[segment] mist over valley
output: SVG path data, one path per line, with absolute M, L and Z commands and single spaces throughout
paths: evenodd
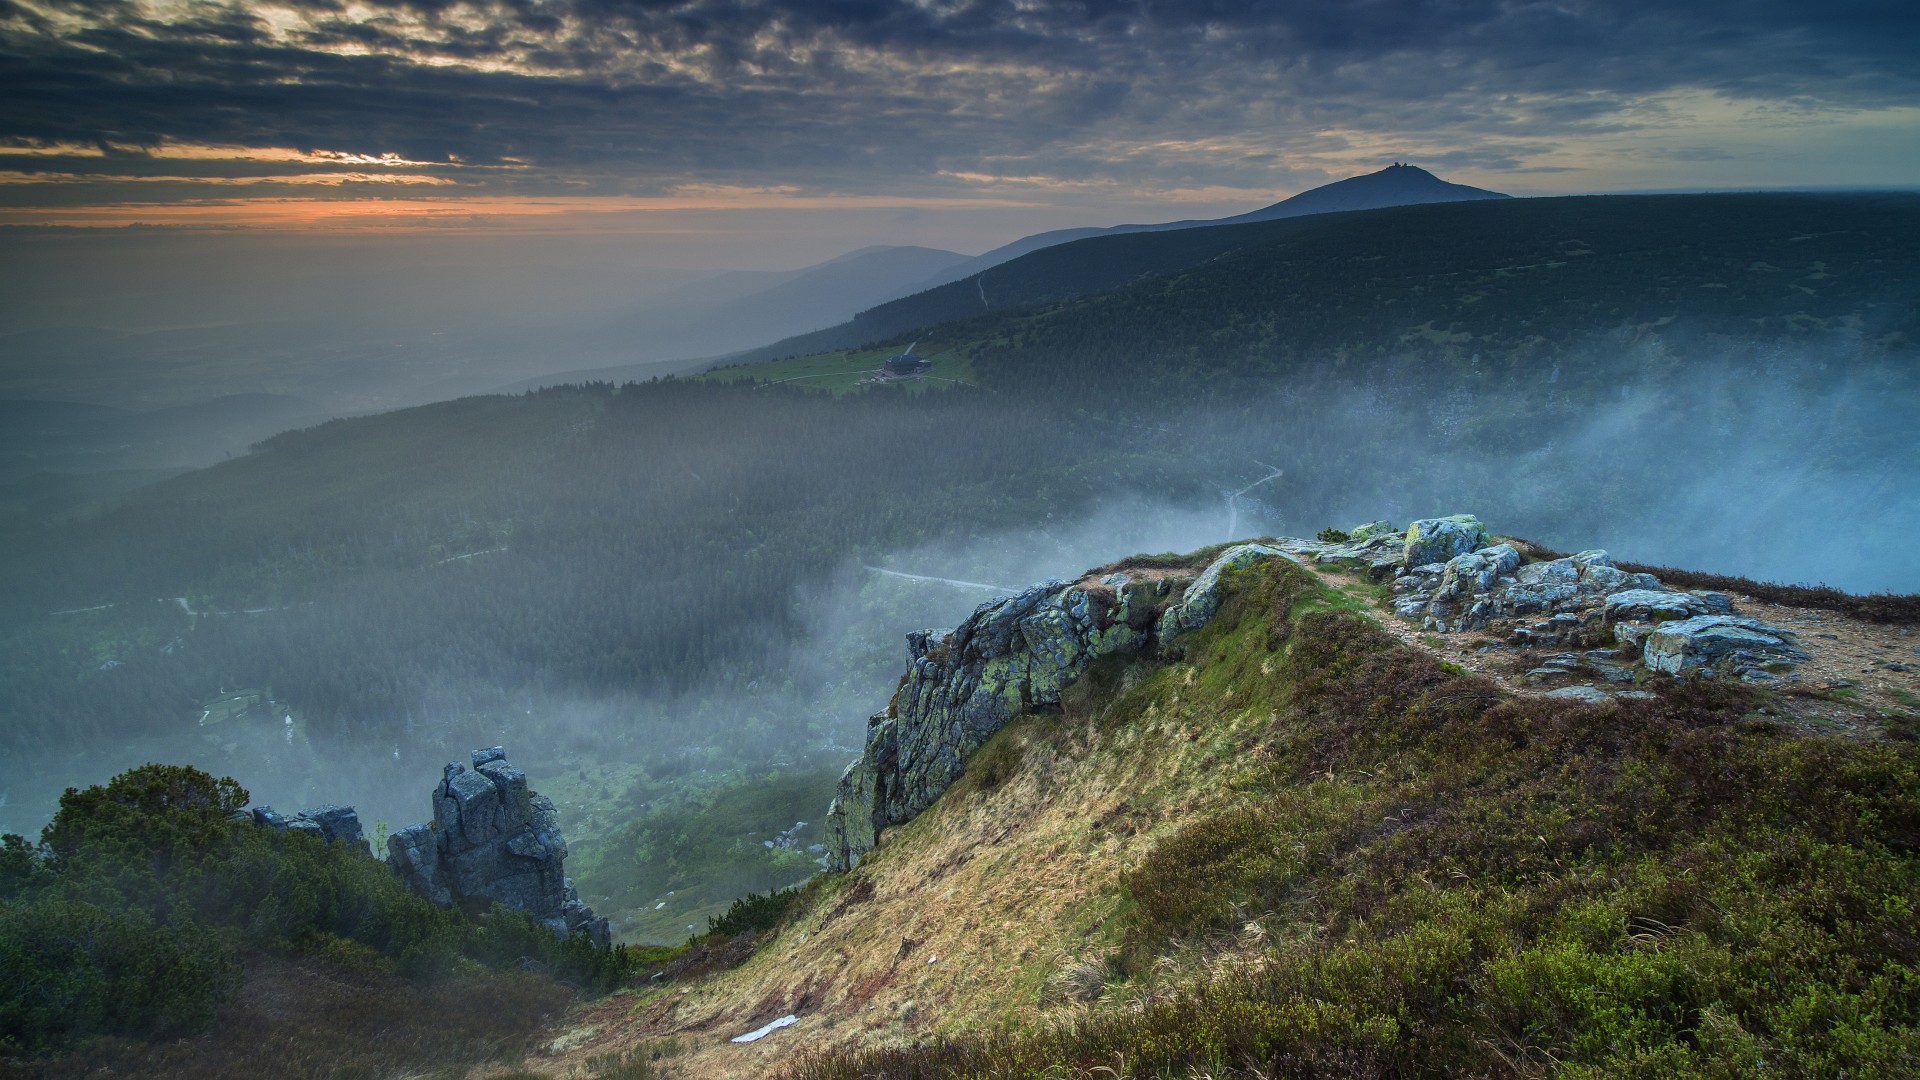
M 345 190 L 304 213 L 365 212 L 339 229 L 43 221 L 0 228 L 0 971 L 24 973 L 0 1001 L 0 1067 L 34 1075 L 253 1075 L 270 1032 L 293 1075 L 876 1076 L 1093 1075 L 1145 1061 L 1138 1075 L 1829 1075 L 1894 1075 L 1915 1062 L 1913 893 L 1920 604 L 1920 195 L 1903 189 L 1512 196 L 1397 162 L 1245 211 L 1253 186 L 1178 186 L 1162 202 L 1035 175 L 979 206 L 766 184 L 673 186 L 661 203 L 569 204 L 591 179 L 537 182 L 530 159 L 503 153 L 483 164 L 392 155 L 343 162 L 432 186 L 471 166 L 510 178 L 465 210 Z M 83 146 L 24 142 L 0 154 L 89 157 Z M 419 210 L 431 224 L 387 233 L 373 222 Z M 190 216 L 246 204 L 155 201 Z M 307 149 L 273 167 L 343 164 Z
M 789 885 L 815 867 L 751 856 L 674 875 L 639 873 L 662 853 L 625 821 L 777 775 L 799 778 L 756 831 L 817 821 L 831 782 L 896 681 L 906 631 L 956 624 L 981 601 L 1134 554 L 1470 509 L 1511 535 L 1658 564 L 1876 593 L 1920 589 L 1901 543 L 1916 521 L 1911 261 L 1920 208 L 1910 196 L 1701 196 L 1420 207 L 1066 243 L 988 272 L 1009 308 L 909 331 L 948 378 L 879 386 L 789 374 L 791 360 L 639 383 L 600 382 L 434 404 L 275 435 L 224 463 L 138 488 L 90 512 L 20 528 L 8 566 L 4 695 L 6 828 L 36 831 L 62 789 L 157 758 L 245 776 L 259 800 L 284 807 L 344 801 L 393 830 L 425 814 L 420 778 L 465 747 L 505 743 L 523 766 L 557 778 L 583 889 L 659 941 L 740 893 Z M 883 338 L 822 365 L 859 372 L 911 343 Z M 658 895 L 676 887 L 700 899 L 648 919 Z M 723 306 L 767 295 L 754 280 Z

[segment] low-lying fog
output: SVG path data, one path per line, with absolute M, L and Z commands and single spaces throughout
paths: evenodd
M 1255 535 L 1311 535 L 1328 526 L 1474 512 L 1493 530 L 1569 550 L 1604 546 L 1619 558 L 1783 581 L 1823 582 L 1854 591 L 1920 591 L 1910 538 L 1920 531 L 1920 450 L 1912 418 L 1920 413 L 1912 374 L 1860 362 L 1841 344 L 1825 355 L 1709 350 L 1693 355 L 1653 340 L 1594 344 L 1624 376 L 1579 407 L 1555 405 L 1560 368 L 1534 373 L 1546 388 L 1523 411 L 1512 398 L 1470 382 L 1417 392 L 1391 386 L 1277 387 L 1273 394 L 1110 429 L 1082 418 L 1077 436 L 1119 439 L 1166 480 L 1162 486 L 1119 472 L 1105 495 L 1058 505 L 1021 527 L 984 527 L 843 562 L 819 584 L 796 588 L 789 599 L 800 630 L 779 648 L 725 666 L 688 694 L 585 696 L 561 682 L 514 690 L 511 716 L 460 717 L 461 686 L 394 719 L 391 736 L 359 735 L 351 746 L 309 741 L 292 703 L 249 701 L 243 721 L 185 715 L 145 737 L 105 746 L 47 746 L 0 762 L 0 831 L 38 832 L 63 786 L 95 783 L 148 759 L 187 763 L 239 777 L 258 801 L 288 809 L 335 801 L 359 806 L 370 830 L 424 819 L 441 764 L 480 744 L 502 741 L 539 788 L 559 782 L 585 762 L 625 762 L 654 773 L 839 767 L 858 753 L 867 714 L 884 706 L 901 670 L 907 631 L 957 623 L 982 600 L 1048 577 L 1065 578 L 1136 552 L 1179 551 Z M 582 795 L 563 807 L 563 823 L 605 822 L 624 813 Z M 823 807 L 794 807 L 795 817 L 816 820 Z

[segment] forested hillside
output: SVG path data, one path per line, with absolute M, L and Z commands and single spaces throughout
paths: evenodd
M 1072 243 L 994 269 L 1018 307 L 911 332 L 964 362 L 976 385 L 884 386 L 839 396 L 787 385 L 676 380 L 467 399 L 276 435 L 247 456 L 139 490 L 109 510 L 21 535 L 0 570 L 0 825 L 37 829 L 58 791 L 186 744 L 207 767 L 263 778 L 366 771 L 323 798 L 380 798 L 386 773 L 430 767 L 455 748 L 509 740 L 535 754 L 624 762 L 645 773 L 597 779 L 651 806 L 668 772 L 827 767 L 892 686 L 905 629 L 954 622 L 991 590 L 903 583 L 860 569 L 866 564 L 1004 586 L 1089 565 L 1134 551 L 1470 505 L 1546 542 L 1602 542 L 1625 558 L 1872 590 L 1920 588 L 1891 548 L 1914 519 L 1917 303 L 1920 200 L 1903 196 L 1699 196 L 1498 201 L 1415 207 Z M 626 866 L 606 888 L 645 892 L 668 880 Z M 421 810 L 399 803 L 371 814 L 401 825 Z M 652 842 L 644 826 L 621 840 L 634 852 Z
M 867 344 L 941 323 L 1117 290 L 1045 322 L 1046 334 L 1002 318 L 954 329 L 957 340 L 1014 334 L 1025 376 L 1067 381 L 1084 377 L 1089 363 L 1111 379 L 1113 361 L 1169 365 L 1187 375 L 1190 360 L 1242 374 L 1358 350 L 1375 353 L 1472 342 L 1472 351 L 1517 361 L 1557 353 L 1599 329 L 1656 325 L 1679 317 L 1710 331 L 1794 335 L 1842 327 L 1878 345 L 1915 347 L 1915 239 L 1920 230 L 1920 198 L 1910 195 L 1756 195 L 1622 196 L 1486 201 L 1403 207 L 1162 233 L 1097 237 L 1044 249 L 970 278 L 872 309 L 844 326 L 782 342 L 742 357 L 751 360 Z
M 149 765 L 66 794 L 38 845 L 13 834 L 0 838 L 0 1068 L 9 1078 L 100 1075 L 321 1078 L 464 1065 L 516 1050 L 579 989 L 607 988 L 632 978 L 642 955 L 593 945 L 584 933 L 562 940 L 525 912 L 496 907 L 481 918 L 415 896 L 359 841 L 262 826 L 244 811 L 250 793 L 233 780 L 178 766 Z
M 263 687 L 297 713 L 304 738 L 392 749 L 495 736 L 533 705 L 626 698 L 665 702 L 696 689 L 740 699 L 750 681 L 784 675 L 787 646 L 801 631 L 795 592 L 822 586 L 850 555 L 1039 517 L 1111 481 L 1119 463 L 1107 456 L 1097 476 L 1079 471 L 1100 449 L 1038 406 L 985 395 L 896 393 L 842 401 L 694 382 L 616 389 L 604 386 L 462 401 L 278 436 L 246 458 L 143 490 L 112 513 L 46 533 L 10 562 L 5 699 L 8 750 L 26 753 L 54 734 L 86 742 L 179 724 L 222 688 Z M 770 733 L 746 709 L 719 723 L 670 724 L 697 743 L 765 747 Z M 812 716 L 810 742 L 858 720 Z

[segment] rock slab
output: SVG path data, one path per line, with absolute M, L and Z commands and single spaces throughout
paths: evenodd
M 1643 645 L 1643 662 L 1649 669 L 1675 675 L 1724 671 L 1750 681 L 1762 681 L 1782 670 L 1807 659 L 1807 655 L 1793 644 L 1793 634 L 1750 618 L 1730 615 L 1702 615 L 1659 625 L 1648 634 Z

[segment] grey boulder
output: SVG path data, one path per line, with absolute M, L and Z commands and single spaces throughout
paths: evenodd
M 1794 645 L 1791 632 L 1746 617 L 1726 615 L 1702 615 L 1661 624 L 1649 631 L 1643 644 L 1643 663 L 1648 669 L 1678 676 L 1724 669 L 1736 675 L 1767 674 L 1770 667 L 1792 666 L 1807 659 L 1807 655 Z
M 1715 614 L 1713 607 L 1707 600 L 1692 593 L 1645 589 L 1629 589 L 1607 595 L 1604 602 L 1604 615 L 1610 621 L 1651 621 L 1655 622 L 1690 618 L 1698 615 Z
M 1476 516 L 1463 514 L 1440 518 L 1416 520 L 1406 530 L 1401 565 L 1411 568 L 1431 563 L 1443 563 L 1458 555 L 1470 553 L 1487 545 L 1488 536 L 1484 527 Z
M 353 807 L 334 804 L 326 804 L 304 810 L 290 816 L 283 816 L 266 804 L 252 808 L 245 816 L 259 827 L 303 833 L 330 844 L 336 842 L 351 844 L 366 851 L 361 824 Z

